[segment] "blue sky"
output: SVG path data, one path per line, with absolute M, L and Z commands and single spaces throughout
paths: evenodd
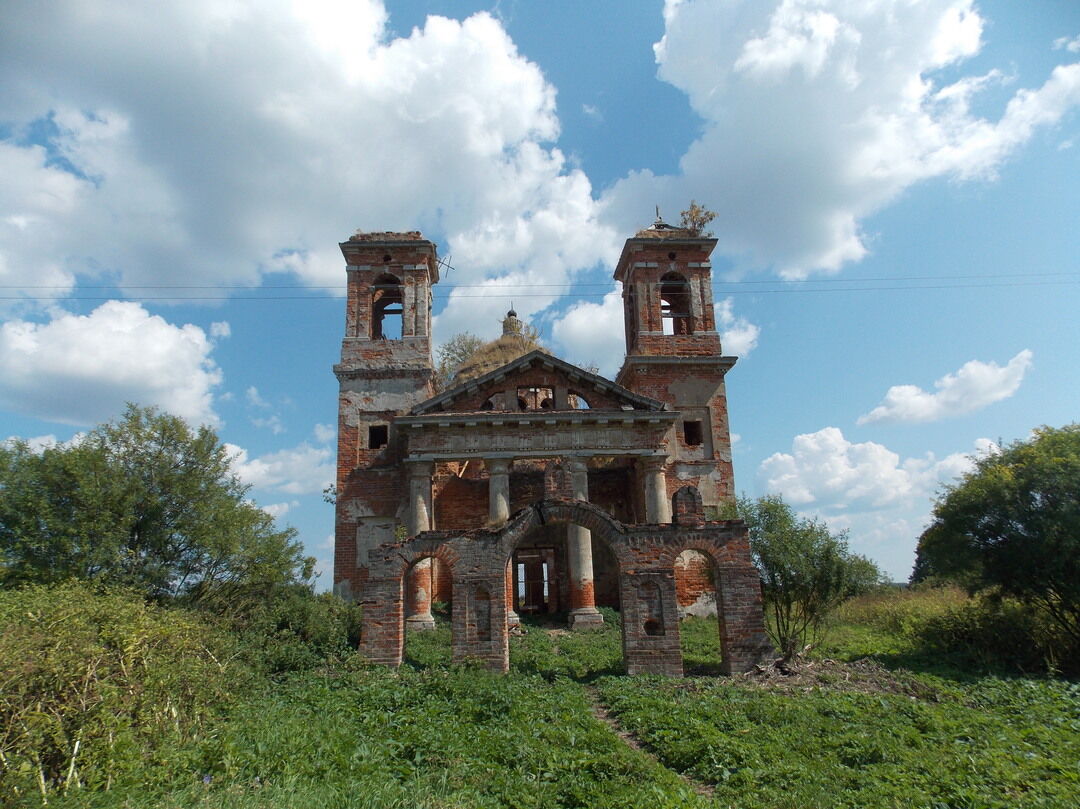
M 511 300 L 564 358 L 614 372 L 621 359 L 621 314 L 611 272 L 623 239 L 652 220 L 655 204 L 671 222 L 691 198 L 716 210 L 715 288 L 726 352 L 741 356 L 728 381 L 738 489 L 750 495 L 779 491 L 802 511 L 850 531 L 851 546 L 905 579 L 935 491 L 969 467 L 971 454 L 1077 419 L 1080 386 L 1080 6 L 1070 0 L 1024 3 L 927 0 L 736 2 L 294 2 L 14 3 L 6 5 L 0 46 L 0 435 L 59 442 L 122 411 L 125 400 L 154 405 L 218 428 L 258 503 L 298 529 L 310 553 L 328 568 L 334 515 L 318 493 L 333 477 L 336 382 L 331 373 L 342 331 L 344 267 L 336 245 L 357 229 L 422 229 L 454 266 L 436 290 L 436 339 L 465 330 L 492 337 Z

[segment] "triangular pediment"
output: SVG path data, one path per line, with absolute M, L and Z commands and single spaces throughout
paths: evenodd
M 412 416 L 451 412 L 470 412 L 491 409 L 506 401 L 519 390 L 548 389 L 552 394 L 552 402 L 547 406 L 554 410 L 577 409 L 627 411 L 662 411 L 668 407 L 662 402 L 633 392 L 617 383 L 558 358 L 541 350 L 535 350 L 477 377 L 463 382 L 415 406 L 411 412 Z M 565 404 L 558 392 L 565 392 Z

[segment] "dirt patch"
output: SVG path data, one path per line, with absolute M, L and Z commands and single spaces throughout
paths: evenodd
M 936 689 L 906 672 L 890 670 L 868 657 L 848 662 L 827 659 L 813 660 L 798 658 L 787 662 L 777 660 L 772 663 L 758 666 L 750 672 L 733 676 L 731 682 L 774 691 L 793 693 L 817 690 L 856 691 L 864 693 L 897 694 L 930 701 L 938 701 L 941 695 Z

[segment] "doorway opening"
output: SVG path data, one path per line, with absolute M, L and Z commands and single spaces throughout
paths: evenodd
M 674 568 L 676 593 L 680 622 L 680 637 L 684 669 L 687 674 L 722 674 L 722 660 L 721 638 L 723 634 L 722 616 L 715 565 L 710 557 L 702 551 L 686 548 L 676 558 Z

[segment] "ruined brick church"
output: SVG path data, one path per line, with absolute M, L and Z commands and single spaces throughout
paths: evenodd
M 594 626 L 605 620 L 598 607 L 609 606 L 621 611 L 626 671 L 681 675 L 680 617 L 709 612 L 717 614 L 723 667 L 728 673 L 747 670 L 771 650 L 764 632 L 758 573 L 751 563 L 746 529 L 740 521 L 718 520 L 719 511 L 734 495 L 725 377 L 737 360 L 723 355 L 714 317 L 710 256 L 716 240 L 658 221 L 627 240 L 614 273 L 623 290 L 626 357 L 613 381 L 539 350 L 527 350 L 515 312 L 508 312 L 501 338 L 477 352 L 482 358 L 437 390 L 431 348 L 432 289 L 441 275 L 435 245 L 417 233 L 358 233 L 340 245 L 348 267 L 346 330 L 335 374 L 340 384 L 334 591 L 364 605 L 361 652 L 375 663 L 401 664 L 407 631 L 433 627 L 432 602 L 450 608 L 454 660 L 475 659 L 504 672 L 509 666 L 508 636 L 523 614 L 565 614 L 572 630 Z

